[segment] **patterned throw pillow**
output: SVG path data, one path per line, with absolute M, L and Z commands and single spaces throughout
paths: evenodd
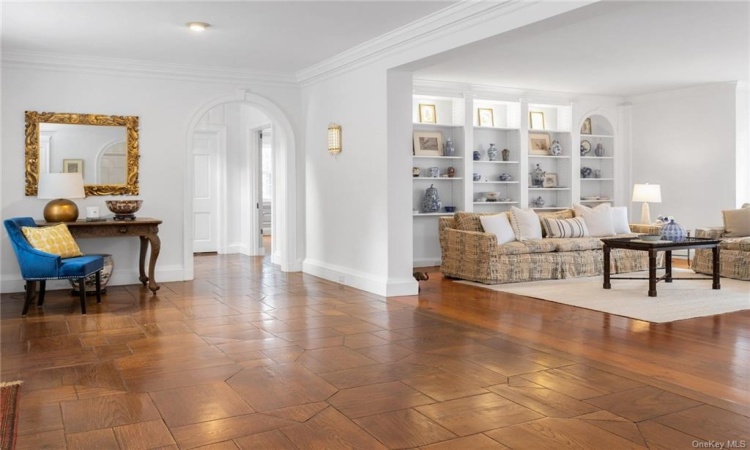
M 573 238 L 588 237 L 589 235 L 585 222 L 582 218 L 560 219 L 555 219 L 543 217 L 540 219 L 548 237 L 555 238 Z
M 73 257 L 83 255 L 65 224 L 59 224 L 54 226 L 42 227 L 22 227 L 22 232 L 32 247 L 39 250 L 47 253 L 59 255 L 63 258 Z

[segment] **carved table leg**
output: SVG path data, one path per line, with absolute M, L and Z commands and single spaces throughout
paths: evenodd
M 155 293 L 160 287 L 155 281 L 154 273 L 156 262 L 160 252 L 160 238 L 155 234 L 151 235 L 148 235 L 147 238 L 151 245 L 150 257 L 148 273 L 149 277 L 149 284 L 148 286 L 151 291 Z
M 144 236 L 139 236 L 140 242 L 139 272 L 139 279 L 144 286 L 146 285 L 149 280 L 149 276 L 146 276 L 145 269 L 145 258 L 147 250 L 148 244 L 148 239 Z

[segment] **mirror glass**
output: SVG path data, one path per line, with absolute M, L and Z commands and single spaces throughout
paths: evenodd
M 86 195 L 138 195 L 138 116 L 109 116 L 88 114 L 40 113 L 26 111 L 26 195 L 36 195 L 39 173 L 55 173 L 78 172 L 83 176 Z
M 69 124 L 60 124 L 40 123 L 40 173 L 56 173 L 79 172 L 83 174 L 84 184 L 124 184 L 126 177 L 126 129 L 122 126 L 96 126 Z

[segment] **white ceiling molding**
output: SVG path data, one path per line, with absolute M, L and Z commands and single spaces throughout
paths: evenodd
M 528 89 L 520 89 L 500 86 L 465 83 L 456 83 L 447 81 L 413 78 L 413 89 L 416 94 L 434 94 L 441 93 L 444 97 L 446 93 L 456 95 L 470 93 L 473 97 L 487 100 L 504 101 L 518 101 L 522 99 L 532 103 L 538 103 L 566 105 L 572 103 L 586 101 L 606 101 L 622 102 L 625 97 L 617 96 L 595 95 L 564 92 L 545 91 Z
M 398 53 L 428 40 L 436 38 L 436 34 L 442 35 L 476 25 L 533 5 L 539 1 L 510 0 L 500 1 L 487 1 L 463 0 L 404 26 L 342 52 L 335 56 L 296 73 L 298 81 L 305 85 L 333 76 L 390 55 Z
M 290 74 L 236 69 L 174 64 L 161 64 L 136 60 L 131 60 L 116 58 L 103 58 L 97 57 L 60 55 L 49 53 L 17 51 L 4 51 L 2 55 L 2 64 L 7 68 L 26 68 L 38 70 L 48 70 L 111 75 L 133 75 L 165 79 L 234 83 L 240 82 L 274 86 L 295 87 L 299 86 L 294 75 Z

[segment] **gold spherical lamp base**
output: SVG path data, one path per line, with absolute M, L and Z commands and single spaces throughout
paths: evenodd
M 44 213 L 44 217 L 47 222 L 73 222 L 77 220 L 79 215 L 79 211 L 77 206 L 73 201 L 66 199 L 56 199 L 51 201 L 45 206 Z

